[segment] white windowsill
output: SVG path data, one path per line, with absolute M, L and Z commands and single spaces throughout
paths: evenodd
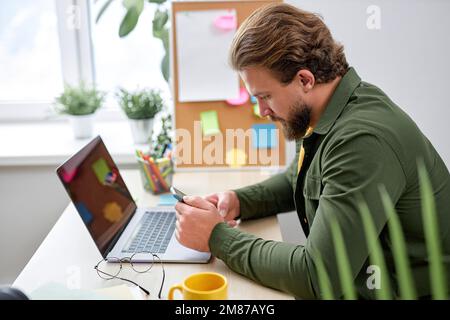
M 130 129 L 127 121 L 122 121 L 96 122 L 94 125 L 94 133 L 92 138 L 80 140 L 76 140 L 73 136 L 72 129 L 69 122 L 64 121 L 60 122 L 11 123 L 0 123 L 0 166 L 20 166 L 49 165 L 57 167 L 91 140 L 95 136 L 100 135 L 105 143 L 115 162 L 119 165 L 136 163 L 134 154 L 136 149 L 146 150 L 146 145 L 134 145 L 132 138 Z

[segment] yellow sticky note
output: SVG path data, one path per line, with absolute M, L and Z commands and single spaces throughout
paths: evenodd
M 123 216 L 122 208 L 115 202 L 109 202 L 104 206 L 103 210 L 103 214 L 106 220 L 110 221 L 112 224 L 121 220 Z
M 214 135 L 220 133 L 220 129 L 219 127 L 217 111 L 213 110 L 202 112 L 200 114 L 201 124 L 204 137 L 205 136 Z
M 227 151 L 226 156 L 226 162 L 229 166 L 234 167 L 238 167 L 242 166 L 246 164 L 247 157 L 246 153 L 243 150 L 234 148 Z

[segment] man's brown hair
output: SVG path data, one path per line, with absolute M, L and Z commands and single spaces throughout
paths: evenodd
M 251 66 L 260 66 L 268 68 L 278 80 L 284 84 L 288 84 L 292 81 L 299 70 L 306 69 L 313 73 L 317 83 L 328 83 L 338 76 L 342 76 L 346 73 L 348 66 L 342 45 L 334 41 L 328 28 L 319 16 L 287 4 L 269 4 L 258 9 L 247 18 L 240 27 L 233 40 L 230 52 L 230 63 L 233 68 L 238 71 Z

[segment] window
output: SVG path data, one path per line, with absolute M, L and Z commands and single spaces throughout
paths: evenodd
M 63 86 L 60 53 L 58 38 L 57 20 L 54 0 L 24 0 L 20 1 L 2 1 L 0 15 L 0 59 L 1 63 L 0 82 L 0 105 L 13 102 L 19 103 L 50 102 L 56 94 L 60 92 Z
M 119 87 L 131 90 L 147 87 L 160 89 L 165 98 L 170 98 L 170 90 L 160 71 L 160 66 L 164 53 L 163 45 L 159 39 L 155 39 L 152 34 L 152 23 L 155 6 L 147 3 L 136 27 L 126 38 L 118 37 L 118 30 L 125 11 L 121 1 L 113 1 L 98 23 L 94 22 L 97 14 L 105 1 L 85 0 L 22 0 L 20 1 L 2 1 L 0 15 L 0 121 L 15 120 L 41 120 L 48 119 L 52 102 L 63 91 L 64 82 L 74 85 L 83 80 L 90 84 L 93 80 L 100 89 L 108 92 L 105 110 L 101 110 L 99 118 L 112 119 L 122 118 L 122 112 L 118 109 L 114 94 Z
M 126 12 L 121 1 L 113 1 L 97 23 L 95 21 L 97 14 L 105 1 L 91 1 L 91 21 L 96 83 L 100 89 L 109 92 L 107 105 L 117 106 L 114 95 L 119 86 L 131 90 L 147 87 L 161 90 L 164 96 L 168 97 L 169 87 L 164 79 L 160 70 L 161 61 L 164 55 L 163 43 L 152 35 L 152 22 L 156 6 L 147 3 L 134 30 L 124 38 L 119 37 L 118 32 L 120 24 Z

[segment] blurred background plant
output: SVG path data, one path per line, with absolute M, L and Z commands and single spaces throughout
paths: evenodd
M 139 20 L 141 14 L 145 8 L 146 3 L 158 6 L 157 7 L 152 22 L 152 30 L 153 36 L 161 40 L 162 41 L 165 53 L 161 63 L 161 71 L 165 80 L 168 82 L 170 74 L 169 45 L 169 32 L 167 24 L 169 20 L 168 10 L 164 5 L 168 0 L 122 0 L 123 7 L 127 10 L 120 24 L 118 32 L 120 37 L 126 37 L 136 26 Z M 112 2 L 118 0 L 106 0 L 103 4 L 96 17 L 96 23 L 98 23 L 100 19 Z
M 71 86 L 66 84 L 64 90 L 60 96 L 56 97 L 54 106 L 57 113 L 68 115 L 69 121 L 71 124 L 74 136 L 77 139 L 83 139 L 91 137 L 93 133 L 93 117 L 95 112 L 102 107 L 106 94 L 106 93 L 98 90 L 93 86 L 89 86 L 82 82 L 76 86 Z
M 77 116 L 93 114 L 101 107 L 105 97 L 105 93 L 98 90 L 94 87 L 87 86 L 85 83 L 81 82 L 78 86 L 74 86 L 66 85 L 62 94 L 55 99 L 55 111 L 60 114 L 64 114 Z
M 152 145 L 150 147 L 150 156 L 156 159 L 162 158 L 167 148 L 171 148 L 172 144 L 172 118 L 170 114 L 166 115 L 161 118 L 162 124 L 161 130 L 157 137 L 152 141 Z
M 117 93 L 118 103 L 129 119 L 139 120 L 142 119 L 152 119 L 162 110 L 164 106 L 164 102 L 158 90 L 148 89 L 138 89 L 133 92 L 122 88 L 121 87 Z
M 125 113 L 128 118 L 133 137 L 134 143 L 139 144 L 150 143 L 152 136 L 155 116 L 164 109 L 164 102 L 159 90 L 147 89 L 138 89 L 132 92 L 122 88 L 120 88 L 116 95 L 119 104 L 121 108 Z

